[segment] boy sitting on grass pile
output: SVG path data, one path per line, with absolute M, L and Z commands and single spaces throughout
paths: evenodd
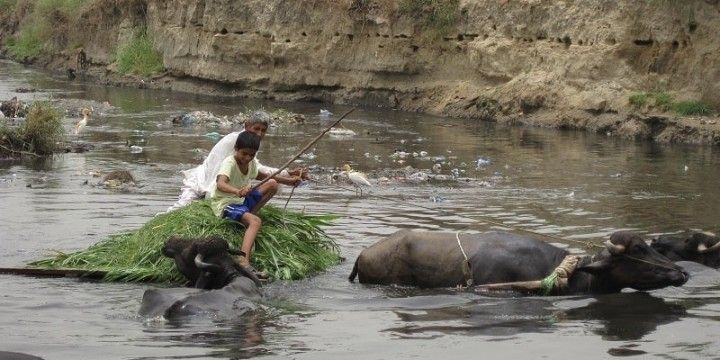
M 260 278 L 267 278 L 266 273 L 256 271 L 250 264 L 250 258 L 256 236 L 261 226 L 261 219 L 257 216 L 258 212 L 276 193 L 278 189 L 278 183 L 295 186 L 299 185 L 302 180 L 300 176 L 293 176 L 289 177 L 277 175 L 253 190 L 251 184 L 252 179 L 263 180 L 268 176 L 258 171 L 259 164 L 255 156 L 259 148 L 261 137 L 249 131 L 245 131 L 238 134 L 234 149 L 234 154 L 223 159 L 216 177 L 216 185 L 211 191 L 211 205 L 216 216 L 241 222 L 246 227 L 241 248 L 242 253 L 238 259 L 240 266 L 252 271 Z

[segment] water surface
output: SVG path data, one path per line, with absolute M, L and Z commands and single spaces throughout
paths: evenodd
M 630 229 L 649 235 L 692 228 L 717 231 L 720 208 L 720 152 L 714 148 L 639 143 L 586 133 L 497 126 L 478 122 L 375 109 L 358 109 L 342 122 L 358 134 L 352 138 L 325 137 L 311 151 L 316 157 L 304 157 L 304 164 L 318 166 L 315 181 L 295 191 L 288 207 L 309 212 L 339 214 L 336 226 L 326 229 L 338 242 L 346 262 L 312 278 L 295 282 L 278 282 L 267 286 L 261 312 L 238 319 L 192 319 L 170 322 L 136 316 L 142 294 L 151 284 L 116 284 L 0 275 L 0 351 L 17 351 L 54 359 L 290 358 L 297 359 L 361 358 L 365 359 L 470 358 L 603 358 L 632 355 L 662 358 L 717 358 L 720 351 L 716 335 L 720 330 L 720 292 L 717 286 L 673 288 L 647 293 L 627 293 L 595 297 L 497 298 L 451 289 L 425 290 L 347 283 L 354 258 L 365 247 L 399 229 L 482 231 L 501 226 L 545 234 L 580 252 L 577 241 L 601 242 L 615 230 Z M 115 233 L 136 229 L 175 201 L 181 182 L 179 171 L 197 164 L 217 140 L 204 135 L 211 132 L 226 133 L 233 129 L 170 126 L 169 118 L 185 111 L 202 110 L 229 116 L 249 108 L 286 109 L 306 115 L 306 124 L 273 127 L 263 142 L 259 157 L 263 163 L 280 166 L 333 119 L 318 116 L 321 107 L 340 115 L 349 108 L 316 104 L 265 102 L 83 84 L 7 62 L 0 62 L 0 99 L 80 99 L 113 105 L 110 110 L 98 110 L 83 133 L 73 140 L 91 142 L 96 150 L 81 154 L 62 154 L 46 160 L 0 161 L 0 267 L 20 266 L 53 252 L 80 250 Z M 359 197 L 350 189 L 331 185 L 329 169 L 338 167 L 350 160 L 377 183 L 369 196 Z M 124 193 L 86 185 L 99 180 L 92 175 L 127 168 L 138 178 L 139 187 Z M 428 170 L 439 163 L 441 174 L 462 179 L 415 183 L 389 176 L 405 166 Z M 427 152 L 427 156 L 392 157 L 394 151 Z M 282 207 L 290 191 L 283 192 L 273 203 Z M 20 86 L 40 90 L 33 93 L 15 93 Z M 71 116 L 64 121 L 69 131 L 78 118 Z M 143 147 L 142 153 L 130 153 L 129 144 Z M 480 158 L 490 160 L 489 165 L 475 166 Z

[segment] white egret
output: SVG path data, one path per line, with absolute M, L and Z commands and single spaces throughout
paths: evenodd
M 360 196 L 362 196 L 363 187 L 372 187 L 371 183 L 367 179 L 366 175 L 360 172 L 353 170 L 349 164 L 344 164 L 342 168 L 342 172 L 347 175 L 350 180 L 355 188 L 360 191 Z
M 76 135 L 78 135 L 87 124 L 89 118 L 92 114 L 92 110 L 87 108 L 84 108 L 80 110 L 83 117 L 75 126 L 74 133 Z

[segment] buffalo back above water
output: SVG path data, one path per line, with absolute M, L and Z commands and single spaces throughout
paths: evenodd
M 392 284 L 426 287 L 450 287 L 464 284 L 465 278 L 462 269 L 464 257 L 457 243 L 456 233 L 440 232 L 428 232 L 401 230 L 362 251 L 358 257 L 350 281 L 357 275 L 361 283 Z M 687 279 L 687 274 L 679 267 L 649 247 L 638 235 L 627 232 L 619 232 L 612 235 L 605 248 L 596 255 L 582 257 L 574 274 L 569 281 L 568 293 L 594 293 L 617 292 L 626 287 L 642 290 L 656 289 L 671 285 L 682 285 Z M 567 251 L 526 235 L 495 231 L 478 234 L 460 234 L 459 239 L 471 265 L 472 277 L 475 285 L 494 283 L 539 280 L 550 274 L 568 254 Z
M 701 232 L 691 231 L 687 231 L 679 234 L 671 234 L 661 235 L 651 241 L 651 247 L 670 259 L 674 261 L 691 261 L 700 263 L 713 268 L 720 268 L 720 238 Z

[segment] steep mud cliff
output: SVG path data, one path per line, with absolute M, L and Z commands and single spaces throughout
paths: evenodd
M 627 99 L 635 93 L 661 92 L 679 100 L 700 100 L 720 109 L 720 5 L 718 0 L 622 0 L 498 0 L 428 1 L 424 2 L 452 4 L 444 8 L 427 6 L 421 11 L 407 10 L 412 1 L 364 0 L 146 0 L 99 1 L 81 15 L 84 21 L 66 37 L 83 46 L 94 67 L 95 76 L 113 78 L 113 54 L 118 45 L 127 41 L 136 27 L 146 25 L 169 72 L 143 83 L 149 86 L 232 95 L 377 106 L 496 121 L 599 131 L 628 137 L 711 144 L 720 144 L 720 126 L 717 118 L 678 117 L 666 109 L 650 105 L 632 106 Z M 47 62 L 57 67 L 72 66 L 75 57 L 61 52 Z M 430 16 L 442 11 L 451 15 L 444 24 L 433 23 Z

